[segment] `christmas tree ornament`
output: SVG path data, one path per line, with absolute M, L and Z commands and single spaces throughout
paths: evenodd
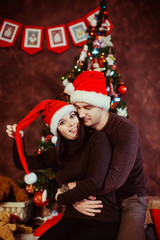
M 97 8 L 93 10 L 84 16 L 85 21 L 86 19 L 87 24 L 93 26 L 91 27 L 96 27 L 97 23 L 96 15 L 99 13 L 99 7 L 97 7 Z
M 101 39 L 101 46 L 102 48 L 109 47 L 113 47 L 113 44 L 111 39 L 111 35 L 107 35 L 109 36 L 102 36 Z
M 26 187 L 26 192 L 32 194 L 33 194 L 35 190 L 35 186 L 32 184 L 28 184 Z
M 45 137 L 43 135 L 41 138 L 42 143 L 43 142 L 45 142 Z
M 90 23 L 92 27 L 96 27 L 97 25 L 97 20 L 95 18 L 91 20 Z
M 98 63 L 94 63 L 93 66 L 93 71 L 101 71 L 102 70 L 99 65 Z
M 46 189 L 44 190 L 40 190 L 36 192 L 35 193 L 33 198 L 33 202 L 38 206 L 42 207 L 48 204 L 49 202 L 49 200 L 47 194 L 47 190 Z
M 101 44 L 100 45 L 100 41 L 97 39 L 93 41 L 93 48 L 95 49 L 99 49 Z
M 123 82 L 119 82 L 117 85 L 116 91 L 117 91 L 120 96 L 126 93 L 127 89 L 127 88 L 124 84 Z
M 82 50 L 81 51 L 81 52 L 78 62 L 81 61 L 79 62 L 84 61 L 88 54 L 87 52 L 88 50 L 88 46 L 86 45 L 84 45 Z
M 127 107 L 121 108 L 123 107 L 115 109 L 117 110 L 117 114 L 120 116 L 127 117 L 128 115 L 127 111 Z
M 114 64 L 115 58 L 113 55 L 114 54 L 108 54 L 108 57 L 107 55 L 106 60 L 109 66 L 112 66 Z
M 102 67 L 103 67 L 104 63 L 106 60 L 105 61 L 105 56 L 101 56 L 98 60 L 99 66 Z
M 107 70 L 105 75 L 108 77 L 110 75 L 111 71 L 109 68 L 108 70 Z
M 116 64 L 113 64 L 111 68 L 112 70 L 116 70 L 117 67 Z
M 37 154 L 40 154 L 42 151 L 43 150 L 39 147 L 37 151 Z
M 119 96 L 115 93 L 113 85 L 113 80 L 110 76 L 109 81 L 110 82 L 109 89 L 109 95 L 112 96 L 117 97 Z
M 45 141 L 48 142 L 52 139 L 52 135 L 48 134 L 50 135 L 48 135 L 45 137 Z
M 100 29 L 100 31 L 106 31 L 108 35 L 109 34 L 110 34 L 111 31 L 113 27 L 112 23 L 107 19 L 105 21 L 105 18 L 102 22 Z

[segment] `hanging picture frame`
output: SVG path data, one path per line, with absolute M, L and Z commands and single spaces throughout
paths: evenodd
M 31 55 L 32 55 L 42 50 L 43 34 L 43 27 L 27 26 L 25 26 L 24 29 L 22 37 L 21 48 L 26 52 Z
M 93 10 L 87 14 L 83 17 L 85 20 L 87 24 L 88 25 L 92 25 L 90 26 L 94 27 L 96 26 L 96 22 L 95 15 L 99 13 L 100 9 L 98 6 L 97 8 Z
M 0 30 L 0 47 L 10 47 L 14 46 L 16 40 L 21 29 L 22 25 L 21 23 L 15 22 L 11 20 L 5 19 L 4 19 L 1 25 Z
M 55 52 L 59 54 L 65 51 L 69 48 L 69 42 L 67 33 L 65 25 L 58 25 L 60 26 L 56 26 L 48 27 L 46 29 L 46 37 L 48 50 Z
M 78 19 L 80 20 L 73 21 L 67 24 L 68 30 L 70 34 L 72 41 L 75 46 L 80 46 L 80 47 L 84 45 L 85 44 L 87 39 L 87 35 L 86 33 L 87 27 L 85 22 L 84 19 Z

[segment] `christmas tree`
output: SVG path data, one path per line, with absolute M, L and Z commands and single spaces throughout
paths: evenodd
M 78 75 L 84 71 L 101 71 L 104 75 L 106 79 L 106 83 L 108 95 L 111 97 L 111 102 L 109 111 L 113 112 L 124 117 L 128 117 L 126 103 L 121 100 L 122 95 L 128 90 L 122 81 L 122 77 L 120 73 L 117 69 L 116 60 L 114 53 L 113 43 L 110 34 L 113 26 L 109 19 L 108 5 L 108 1 L 101 1 L 98 11 L 90 21 L 88 25 L 87 32 L 87 37 L 86 44 L 84 44 L 79 57 L 75 57 L 74 67 L 62 77 L 62 82 L 65 87 L 66 82 L 73 82 Z M 57 187 L 53 171 L 46 169 L 48 170 L 39 171 L 38 173 L 39 175 L 38 180 L 35 186 L 27 186 L 26 188 L 28 192 L 34 194 L 34 201 L 36 205 L 41 206 L 46 205 L 49 201 L 49 207 L 51 207 L 54 201 L 54 197 Z M 42 130 L 41 139 L 39 143 L 37 154 L 39 154 L 43 151 L 53 146 L 51 140 L 52 135 L 49 128 L 47 128 Z M 69 102 L 69 96 L 63 92 L 61 96 L 56 99 L 63 100 Z M 45 196 L 45 201 L 42 201 L 43 194 L 47 192 L 49 197 Z
M 122 95 L 128 90 L 120 78 L 122 78 L 120 73 L 117 69 L 116 60 L 114 56 L 114 52 L 112 40 L 110 34 L 113 26 L 109 19 L 108 4 L 107 0 L 100 3 L 99 11 L 90 22 L 90 24 L 87 29 L 87 41 L 83 48 L 79 57 L 75 59 L 75 65 L 71 71 L 66 73 L 62 78 L 63 85 L 65 86 L 67 81 L 72 82 L 78 75 L 84 71 L 101 71 L 104 75 L 106 79 L 106 83 L 108 95 L 111 97 L 111 102 L 109 111 L 116 113 L 122 116 L 127 117 L 127 110 L 126 103 L 121 100 Z M 63 100 L 69 101 L 69 97 L 63 94 Z

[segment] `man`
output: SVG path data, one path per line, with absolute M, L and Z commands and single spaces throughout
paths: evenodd
M 110 105 L 110 98 L 107 93 L 106 88 L 106 80 L 102 72 L 95 71 L 87 71 L 82 73 L 75 79 L 73 83 L 68 83 L 64 91 L 70 96 L 70 100 L 76 107 L 78 111 L 79 117 L 83 119 L 85 125 L 106 133 L 112 143 L 113 152 L 111 164 L 105 180 L 103 192 L 104 193 L 116 191 L 117 202 L 119 203 L 121 214 L 121 222 L 117 240 L 144 240 L 145 238 L 144 225 L 146 209 L 146 179 L 144 173 L 142 157 L 140 140 L 138 132 L 134 124 L 130 120 L 108 112 Z M 75 203 L 74 207 L 82 213 L 87 215 L 92 216 L 100 211 L 99 209 L 103 203 L 96 201 L 92 195 L 90 199 L 86 199 L 81 202 Z

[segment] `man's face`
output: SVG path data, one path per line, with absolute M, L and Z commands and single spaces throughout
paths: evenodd
M 88 127 L 92 127 L 96 129 L 99 124 L 101 119 L 102 113 L 103 110 L 101 108 L 97 107 L 94 106 L 83 102 L 77 102 L 74 104 L 77 109 L 79 116 L 79 117 L 83 119 L 84 124 Z

